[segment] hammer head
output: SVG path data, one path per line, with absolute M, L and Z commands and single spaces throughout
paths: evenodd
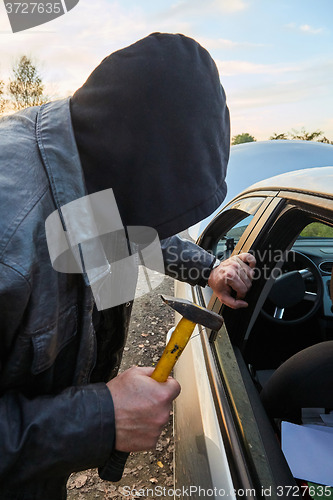
M 187 319 L 195 323 L 216 331 L 220 329 L 223 323 L 223 319 L 219 314 L 197 305 L 185 299 L 179 299 L 174 297 L 166 296 L 161 295 L 162 300 L 171 307 Z

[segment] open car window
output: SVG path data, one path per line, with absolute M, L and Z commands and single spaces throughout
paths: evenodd
M 221 260 L 228 258 L 240 240 L 247 227 L 248 227 L 257 211 L 266 199 L 262 197 L 253 197 L 244 199 L 234 204 L 219 216 L 219 227 L 215 231 L 216 236 L 213 240 L 212 247 L 211 249 L 217 258 Z
M 333 242 L 333 227 L 324 224 L 319 222 L 314 222 L 305 227 L 300 234 L 298 238 L 298 240 L 302 241 L 302 239 L 316 239 L 320 238 L 331 239 Z
M 220 260 L 224 260 L 229 257 L 241 239 L 244 233 L 267 198 L 261 197 L 249 197 L 235 203 L 231 207 L 227 207 L 218 217 L 218 220 L 212 222 L 208 236 L 203 242 L 202 246 L 207 250 L 212 253 Z M 201 291 L 207 305 L 212 295 L 212 291 L 208 286 Z
M 253 215 L 249 215 L 242 220 L 234 226 L 223 236 L 218 241 L 214 252 L 216 256 L 219 260 L 224 260 L 230 256 L 241 237 L 253 218 Z

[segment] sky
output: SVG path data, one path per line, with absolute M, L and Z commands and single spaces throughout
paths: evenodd
M 0 79 L 8 80 L 12 66 L 22 54 L 26 54 L 34 59 L 42 75 L 47 94 L 54 98 L 69 96 L 81 86 L 92 71 L 106 55 L 130 44 L 152 32 L 182 33 L 195 39 L 209 51 L 218 67 L 222 84 L 226 92 L 231 116 L 232 135 L 248 132 L 258 140 L 267 140 L 272 134 L 305 128 L 307 131 L 322 130 L 329 139 L 333 141 L 333 0 L 139 0 L 80 0 L 77 6 L 65 15 L 38 27 L 12 34 L 3 2 L 0 1 Z

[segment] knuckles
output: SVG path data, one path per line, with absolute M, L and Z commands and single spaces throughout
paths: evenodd
M 163 407 L 171 408 L 172 402 L 174 398 L 172 393 L 169 391 L 159 391 L 161 392 L 157 392 L 157 393 L 154 399 L 155 399 L 155 405 L 159 408 L 165 408 Z
M 241 261 L 235 260 L 230 260 L 229 264 L 225 266 L 223 270 L 225 277 L 226 281 L 232 281 L 232 282 L 245 279 L 249 279 L 251 281 L 254 275 L 254 270 L 245 264 Z

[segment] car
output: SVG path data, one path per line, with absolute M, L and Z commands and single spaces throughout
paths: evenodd
M 332 391 L 333 373 L 328 374 L 317 351 L 321 349 L 326 357 L 333 343 L 333 309 L 330 287 L 333 265 L 333 166 L 316 167 L 296 170 L 263 180 L 245 189 L 231 200 L 206 226 L 196 242 L 221 260 L 243 252 L 250 252 L 255 255 L 257 263 L 252 286 L 246 298 L 248 308 L 235 310 L 222 305 L 209 287 L 202 288 L 179 282 L 175 283 L 175 295 L 222 314 L 225 323 L 218 332 L 197 326 L 174 370 L 174 375 L 183 388 L 175 403 L 174 429 L 175 435 L 175 494 L 199 498 L 328 498 L 331 493 L 333 461 L 329 464 L 330 478 L 320 486 L 313 486 L 307 477 L 297 477 L 281 447 L 281 434 L 286 422 L 297 429 L 308 423 L 323 424 L 320 415 L 333 409 Z M 300 358 L 304 359 L 286 382 L 286 369 Z M 309 375 L 310 360 L 318 371 L 318 378 Z M 313 459 L 312 470 L 321 457 L 317 454 Z M 315 404 L 306 399 L 314 394 Z M 332 406 L 328 406 L 326 396 L 332 400 Z M 301 400 L 305 393 L 305 407 Z
M 332 145 L 318 142 L 299 140 L 269 140 L 265 141 L 257 141 L 235 145 L 231 147 L 226 179 L 228 189 L 226 197 L 222 205 L 218 208 L 208 217 L 189 228 L 189 235 L 194 241 L 198 238 L 208 224 L 220 210 L 240 192 L 252 184 L 267 178 L 300 169 L 328 166 L 333 166 L 333 150 Z

